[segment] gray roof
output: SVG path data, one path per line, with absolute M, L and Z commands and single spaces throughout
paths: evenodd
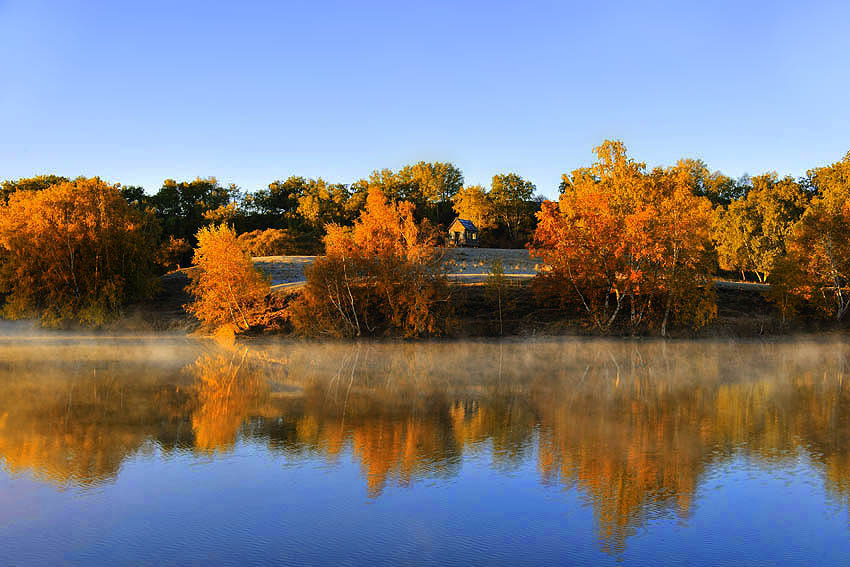
M 477 227 L 470 220 L 462 219 L 458 218 L 457 221 L 461 223 L 465 229 L 472 231 L 478 231 Z

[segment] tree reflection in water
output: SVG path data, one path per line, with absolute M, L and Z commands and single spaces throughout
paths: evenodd
M 114 348 L 88 344 L 0 346 L 0 457 L 9 474 L 27 472 L 38 479 L 61 486 L 90 486 L 113 480 L 128 457 L 179 452 L 210 456 L 231 451 L 240 443 L 253 444 L 292 462 L 319 458 L 334 462 L 349 455 L 359 463 L 369 497 L 379 497 L 385 487 L 456 475 L 465 456 L 486 457 L 495 469 L 511 469 L 535 460 L 541 482 L 577 487 L 593 506 L 601 541 L 612 551 L 621 551 L 628 536 L 652 517 L 671 513 L 688 517 L 698 486 L 710 469 L 741 455 L 766 468 L 791 462 L 803 453 L 821 470 L 826 488 L 847 505 L 850 483 L 850 399 L 845 382 L 850 349 L 843 342 L 799 343 L 640 342 L 591 340 L 525 342 L 307 344 L 268 344 L 224 350 L 186 342 L 162 353 L 149 345 Z

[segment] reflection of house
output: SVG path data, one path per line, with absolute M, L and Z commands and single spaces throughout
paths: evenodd
M 449 227 L 448 232 L 448 244 L 451 246 L 478 246 L 478 230 L 472 221 L 460 218 L 456 218 Z

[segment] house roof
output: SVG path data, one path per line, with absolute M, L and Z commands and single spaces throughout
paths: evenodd
M 478 229 L 477 228 L 472 221 L 464 219 L 459 218 L 455 220 L 461 223 L 466 230 L 476 231 L 477 233 Z

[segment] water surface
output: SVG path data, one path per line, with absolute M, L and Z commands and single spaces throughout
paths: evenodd
M 223 563 L 332 565 L 477 564 L 846 564 L 850 555 L 850 393 L 845 382 L 850 366 L 850 344 L 844 339 L 755 342 L 681 342 L 557 339 L 514 342 L 313 344 L 272 342 L 230 348 L 184 339 L 50 337 L 0 337 L 0 563 L 29 564 Z

